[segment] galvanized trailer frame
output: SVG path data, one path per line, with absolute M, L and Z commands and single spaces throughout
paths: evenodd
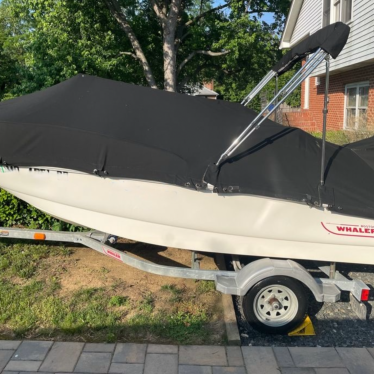
M 136 258 L 130 254 L 116 249 L 107 244 L 108 234 L 95 231 L 77 233 L 46 230 L 38 230 L 0 227 L 0 238 L 5 238 L 42 241 L 49 241 L 80 244 L 137 269 L 157 275 L 200 280 L 210 280 L 215 282 L 216 289 L 225 294 L 245 296 L 249 290 L 259 282 L 267 278 L 275 276 L 285 276 L 300 282 L 305 285 L 319 302 L 335 302 L 340 299 L 341 291 L 347 291 L 351 293 L 351 300 L 354 309 L 361 319 L 365 319 L 367 311 L 363 300 L 367 300 L 370 288 L 360 280 L 349 280 L 335 270 L 335 265 L 318 267 L 321 271 L 331 277 L 325 278 L 313 277 L 301 264 L 289 259 L 285 260 L 264 258 L 251 262 L 237 271 L 205 270 L 199 268 L 195 252 L 192 251 L 192 261 L 191 268 L 183 268 L 160 265 Z

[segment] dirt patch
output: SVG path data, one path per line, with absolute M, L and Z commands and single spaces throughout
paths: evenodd
M 141 300 L 143 292 L 158 292 L 163 285 L 172 284 L 179 288 L 191 291 L 196 289 L 198 283 L 194 280 L 159 276 L 135 269 L 116 260 L 88 248 L 73 248 L 73 254 L 67 258 L 48 258 L 43 265 L 43 270 L 39 274 L 39 279 L 46 279 L 52 276 L 58 277 L 61 285 L 59 292 L 61 296 L 65 296 L 84 287 L 119 287 L 135 300 Z M 191 252 L 174 248 L 167 248 L 122 240 L 114 247 L 130 253 L 135 257 L 162 265 L 181 267 L 191 267 Z M 214 258 L 198 254 L 202 269 L 217 269 Z
M 224 326 L 221 294 L 214 290 L 214 283 L 154 275 L 133 268 L 91 249 L 80 247 L 71 247 L 69 255 L 53 254 L 43 257 L 38 263 L 35 273 L 27 279 L 18 277 L 17 271 L 5 279 L 8 289 L 3 291 L 22 295 L 22 302 L 30 303 L 34 312 L 20 317 L 9 314 L 0 317 L 4 322 L 0 327 L 0 336 L 11 338 L 20 337 L 31 339 L 42 339 L 47 337 L 57 340 L 100 341 L 135 341 L 157 343 L 218 344 L 225 343 L 225 330 Z M 116 249 L 127 252 L 138 258 L 162 265 L 189 268 L 191 264 L 191 252 L 174 248 L 166 248 L 122 239 L 115 245 Z M 213 256 L 199 254 L 198 258 L 202 269 L 217 269 Z M 3 306 L 9 309 L 20 310 L 13 302 L 14 296 Z M 25 254 L 20 250 L 19 257 Z M 28 286 L 30 291 L 24 292 Z

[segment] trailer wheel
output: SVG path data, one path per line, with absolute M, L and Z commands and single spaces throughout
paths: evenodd
M 305 287 L 298 281 L 289 277 L 283 276 L 274 276 L 262 280 L 250 289 L 243 299 L 242 304 L 244 314 L 247 320 L 256 330 L 267 333 L 278 334 L 284 334 L 291 331 L 302 323 L 306 316 L 308 305 L 308 297 Z

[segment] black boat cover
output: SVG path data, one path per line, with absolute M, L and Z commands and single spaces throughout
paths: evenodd
M 257 113 L 238 104 L 215 100 L 210 100 L 162 91 L 89 76 L 80 75 L 42 91 L 0 103 L 0 158 L 2 165 L 25 167 L 55 167 L 73 169 L 103 177 L 121 177 L 157 181 L 198 190 L 205 187 L 202 180 L 215 186 L 218 193 L 233 193 L 252 194 L 304 202 L 310 204 L 330 204 L 332 210 L 350 215 L 374 218 L 374 138 L 342 148 L 327 142 L 326 149 L 326 188 L 319 190 L 321 150 L 321 141 L 299 129 L 282 126 L 268 120 L 243 143 L 231 158 L 227 159 L 217 171 L 214 164 L 231 143 L 254 118 Z
M 283 58 L 271 69 L 281 75 L 289 70 L 299 61 L 303 59 L 308 55 L 315 52 L 320 48 L 336 59 L 346 44 L 350 31 L 350 27 L 341 22 L 337 22 L 321 29 L 299 43 L 282 57 Z

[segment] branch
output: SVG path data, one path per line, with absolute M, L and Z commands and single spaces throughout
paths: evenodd
M 187 31 L 187 32 L 183 34 L 184 28 L 189 27 L 196 22 L 202 18 L 203 18 L 208 14 L 227 7 L 231 4 L 231 1 L 227 3 L 208 10 L 204 12 L 202 12 L 202 6 L 203 0 L 201 0 L 200 9 L 200 14 L 194 18 L 188 21 L 184 24 L 180 25 L 179 30 L 179 35 L 176 39 L 175 44 L 177 51 L 179 47 L 179 46 L 184 39 L 189 35 L 190 35 L 190 31 Z
M 193 51 L 199 54 L 209 55 L 210 56 L 214 57 L 218 56 L 225 55 L 231 52 L 230 50 L 220 52 L 216 52 L 208 51 L 199 50 L 197 51 Z
M 252 0 L 249 0 L 246 7 L 245 11 L 247 14 L 249 10 L 252 2 Z
M 190 30 L 185 33 L 184 34 L 185 25 L 180 23 L 176 29 L 175 46 L 177 52 L 179 48 L 179 47 L 181 43 L 191 32 Z M 180 21 L 179 19 L 178 21 Z
M 183 68 L 196 54 L 200 54 L 207 55 L 213 57 L 222 56 L 227 54 L 231 52 L 230 50 L 225 51 L 221 52 L 216 52 L 200 50 L 198 50 L 191 52 L 190 55 L 183 60 L 178 69 L 177 73 L 178 75 Z
M 185 23 L 185 26 L 190 27 L 191 25 L 207 15 L 216 11 L 219 10 L 223 9 L 231 5 L 231 1 L 229 2 L 221 5 L 214 8 L 212 8 L 200 14 L 194 18 Z
M 278 10 L 274 9 L 269 9 L 265 10 L 256 10 L 246 11 L 246 14 L 264 13 L 274 13 Z
M 190 30 L 188 31 L 183 35 L 181 37 L 178 42 L 179 42 L 179 44 L 188 36 L 192 33 L 191 32 Z
M 167 19 L 166 15 L 160 8 L 156 2 L 156 0 L 151 0 L 152 7 L 157 16 L 161 21 L 161 23 L 165 23 Z
M 127 20 L 125 15 L 122 11 L 120 6 L 117 0 L 105 0 L 106 3 L 112 15 L 116 19 L 120 26 L 124 31 L 129 39 L 135 52 L 136 58 L 141 62 L 147 82 L 151 88 L 158 88 L 155 81 L 151 68 L 145 56 L 141 46 L 135 34 Z
M 120 55 L 128 55 L 134 58 L 134 59 L 138 59 L 138 57 L 136 56 L 137 55 L 131 52 L 120 52 Z
M 180 10 L 181 4 L 181 0 L 171 0 L 170 8 L 168 18 L 169 25 L 170 31 L 174 36 L 177 23 L 178 17 Z
M 185 27 L 189 27 L 196 22 L 207 15 L 214 12 L 225 8 L 231 5 L 232 1 L 230 1 L 225 4 L 223 4 L 214 8 L 212 8 L 200 14 L 194 18 L 185 23 Z M 277 11 L 277 9 L 258 10 L 254 10 L 250 11 L 247 9 L 249 9 L 250 1 L 245 12 L 248 14 L 263 13 L 273 13 Z

